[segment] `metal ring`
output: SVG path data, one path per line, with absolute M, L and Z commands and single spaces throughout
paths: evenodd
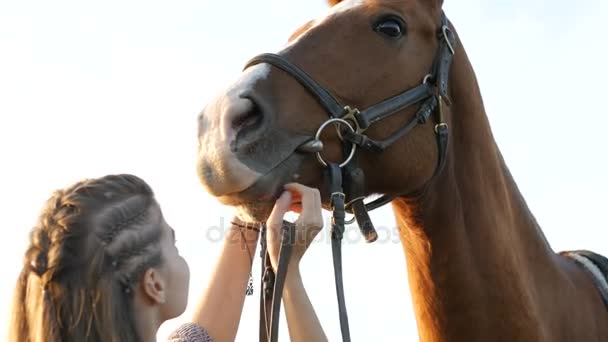
M 424 84 L 428 82 L 433 76 L 432 74 L 427 74 L 423 79 L 422 84 Z
M 336 132 L 337 135 L 339 139 L 343 142 L 344 142 L 344 138 L 341 132 L 339 124 L 334 124 L 334 125 Z
M 450 41 L 448 36 L 448 32 L 452 32 L 451 31 L 447 25 L 443 25 L 445 26 L 442 26 L 442 32 L 445 40 L 450 51 L 452 55 L 455 55 L 455 51 Z
M 345 225 L 349 225 L 354 223 L 356 219 L 356 218 L 353 214 L 353 216 L 350 220 L 346 220 L 345 218 Z
M 318 141 L 322 132 L 329 124 L 334 123 L 340 123 L 346 125 L 351 131 L 351 132 L 355 133 L 355 130 L 347 121 L 340 118 L 331 118 L 323 123 L 316 132 L 315 137 Z M 340 168 L 342 168 L 350 162 L 354 156 L 357 146 L 353 143 L 349 155 L 346 160 L 339 165 Z M 329 166 L 323 159 L 320 152 L 316 152 L 317 160 L 324 166 Z

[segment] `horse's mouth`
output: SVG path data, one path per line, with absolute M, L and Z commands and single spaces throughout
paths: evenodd
M 255 222 L 262 222 L 266 220 L 272 210 L 275 202 L 283 191 L 283 186 L 288 183 L 298 181 L 299 176 L 297 171 L 302 161 L 302 156 L 296 153 L 294 153 L 271 170 L 257 179 L 254 183 L 244 190 L 226 194 L 218 197 L 218 200 L 223 204 L 237 208 L 238 214 L 243 220 Z
M 242 219 L 249 221 L 264 221 L 268 216 L 276 200 L 280 195 L 282 187 L 286 182 L 277 182 L 269 186 L 259 186 L 258 183 L 260 180 L 253 185 L 245 190 L 235 193 L 226 194 L 218 198 L 222 204 L 237 208 L 238 214 L 243 216 Z

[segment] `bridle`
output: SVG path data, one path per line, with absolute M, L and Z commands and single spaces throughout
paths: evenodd
M 343 341 L 350 341 L 350 335 L 342 281 L 341 243 L 344 231 L 346 210 L 351 212 L 367 242 L 374 242 L 377 238 L 377 234 L 369 216 L 368 211 L 378 208 L 394 200 L 395 196 L 384 195 L 370 203 L 365 204 L 365 179 L 363 171 L 357 166 L 356 152 L 357 148 L 378 152 L 382 152 L 388 147 L 409 133 L 418 125 L 426 123 L 432 113 L 437 112 L 437 122 L 434 128 L 438 149 L 438 162 L 432 178 L 441 172 L 445 164 L 448 144 L 448 126 L 444 119 L 443 104 L 448 98 L 448 78 L 456 41 L 454 34 L 449 27 L 447 18 L 442 11 L 440 27 L 438 31 L 439 46 L 430 73 L 425 77 L 420 85 L 374 105 L 362 111 L 343 105 L 327 90 L 318 83 L 303 70 L 280 55 L 266 53 L 254 57 L 246 64 L 245 68 L 262 63 L 267 63 L 284 71 L 300 83 L 324 108 L 331 118 L 321 125 L 314 138 L 300 146 L 299 151 L 315 153 L 319 161 L 326 169 L 326 178 L 330 192 L 330 204 L 332 211 L 332 252 L 339 309 L 340 324 Z M 263 271 L 262 284 L 263 289 L 260 298 L 260 341 L 277 341 L 280 304 L 289 260 L 295 237 L 295 225 L 285 222 L 282 231 L 282 238 L 276 275 L 273 271 L 266 248 L 265 232 L 262 233 L 261 244 L 262 267 Z M 417 103 L 421 103 L 417 112 L 406 124 L 384 140 L 374 140 L 362 134 L 374 123 L 393 115 Z M 319 139 L 322 131 L 332 123 L 344 126 L 346 130 L 340 130 L 339 135 L 343 142 L 350 142 L 350 147 L 343 143 L 343 154 L 346 158 L 341 164 L 326 162 L 321 155 L 323 144 Z
M 365 179 L 363 171 L 357 165 L 357 148 L 380 153 L 413 130 L 416 126 L 426 123 L 432 113 L 437 113 L 437 121 L 434 128 L 438 150 L 438 160 L 432 180 L 439 174 L 444 167 L 447 155 L 448 139 L 448 125 L 445 121 L 443 108 L 444 102 L 448 103 L 448 79 L 456 42 L 455 36 L 449 27 L 447 18 L 442 11 L 440 27 L 438 33 L 439 46 L 430 72 L 418 86 L 403 92 L 361 111 L 355 108 L 343 105 L 327 90 L 318 83 L 303 70 L 280 55 L 267 53 L 256 56 L 246 64 L 245 68 L 262 63 L 267 63 L 287 73 L 301 84 L 318 102 L 331 117 L 319 127 L 315 137 L 300 146 L 297 151 L 307 153 L 315 153 L 318 160 L 326 169 L 326 178 L 330 194 L 330 206 L 332 210 L 332 252 L 339 309 L 340 324 L 343 341 L 350 341 L 350 335 L 342 281 L 341 245 L 345 225 L 356 221 L 367 242 L 374 242 L 377 238 L 377 234 L 369 216 L 368 211 L 378 208 L 392 201 L 396 196 L 384 195 L 368 204 L 364 203 L 365 195 Z M 262 233 L 261 242 L 262 271 L 262 292 L 260 296 L 260 341 L 277 341 L 280 304 L 289 260 L 295 237 L 295 225 L 285 222 L 282 231 L 282 238 L 276 275 L 273 271 L 266 248 L 265 229 Z M 420 102 L 419 110 L 406 124 L 384 140 L 374 140 L 363 134 L 371 125 Z M 321 132 L 331 124 L 335 126 L 342 141 L 344 161 L 340 163 L 326 162 L 321 155 L 323 144 L 320 139 Z M 346 211 L 354 214 L 354 218 L 348 222 L 344 219 Z

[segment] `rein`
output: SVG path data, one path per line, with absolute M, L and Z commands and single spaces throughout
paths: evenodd
M 341 246 L 345 225 L 356 221 L 367 242 L 374 242 L 377 238 L 377 233 L 369 216 L 368 211 L 378 208 L 392 201 L 396 196 L 384 195 L 369 203 L 364 203 L 365 196 L 365 176 L 363 170 L 358 167 L 356 151 L 360 149 L 380 153 L 412 131 L 416 126 L 425 124 L 433 112 L 437 114 L 434 130 L 438 149 L 438 162 L 431 181 L 440 173 L 445 166 L 449 136 L 448 125 L 445 121 L 443 109 L 444 102 L 448 103 L 448 77 L 455 50 L 456 39 L 449 27 L 447 18 L 442 11 L 440 27 L 437 34 L 439 45 L 430 73 L 425 76 L 421 84 L 361 111 L 356 108 L 343 105 L 328 91 L 303 70 L 280 55 L 265 53 L 252 58 L 246 65 L 245 69 L 261 63 L 266 63 L 282 70 L 298 81 L 323 107 L 331 117 L 321 125 L 313 138 L 299 147 L 298 152 L 315 153 L 318 160 L 325 168 L 325 176 L 330 193 L 330 205 L 332 212 L 331 235 L 335 282 L 338 300 L 340 324 L 343 341 L 351 341 L 343 288 Z M 277 271 L 273 273 L 266 247 L 265 230 L 262 234 L 261 243 L 262 271 L 262 292 L 260 298 L 260 341 L 277 342 L 280 304 L 289 260 L 295 239 L 295 224 L 284 221 Z M 374 140 L 363 134 L 371 125 L 416 104 L 420 104 L 418 111 L 405 125 L 383 140 Z M 322 131 L 333 124 L 342 142 L 343 163 L 326 162 L 321 155 L 323 144 L 320 138 Z M 354 218 L 346 222 L 346 212 L 352 213 Z

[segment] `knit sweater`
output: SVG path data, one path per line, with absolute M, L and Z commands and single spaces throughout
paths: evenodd
M 205 329 L 194 323 L 190 322 L 182 325 L 174 331 L 171 334 L 168 339 L 168 342 L 213 342 L 213 340 Z

